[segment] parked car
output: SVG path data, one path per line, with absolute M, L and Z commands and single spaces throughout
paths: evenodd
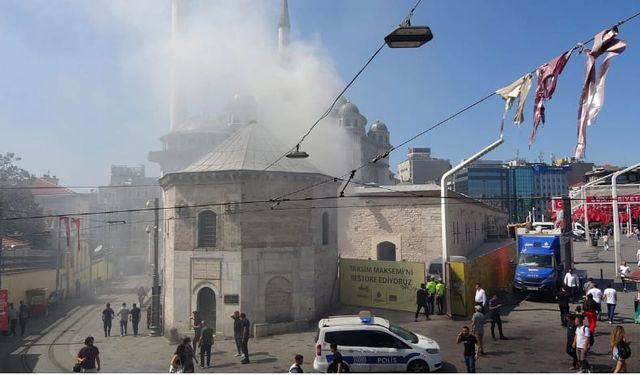
M 440 348 L 437 342 L 427 337 L 412 332 L 391 323 L 386 319 L 372 316 L 369 312 L 364 311 L 357 315 L 332 316 L 319 321 L 316 339 L 316 355 L 312 366 L 316 371 L 327 372 L 334 356 L 330 350 L 330 344 L 335 343 L 345 362 L 350 372 L 432 372 L 438 370 L 442 367 Z

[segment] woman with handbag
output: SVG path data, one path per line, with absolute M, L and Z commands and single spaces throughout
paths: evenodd
M 613 372 L 616 373 L 627 373 L 626 359 L 630 356 L 630 349 L 629 345 L 625 340 L 625 332 L 624 328 L 620 324 L 614 328 L 611 334 L 610 343 L 610 347 L 609 354 L 612 355 L 612 359 L 616 361 L 616 365 Z
M 173 355 L 170 362 L 169 372 L 172 373 L 182 372 L 182 359 L 184 355 L 184 349 L 185 349 L 184 345 L 180 344 L 176 349 L 176 350 Z
M 100 371 L 101 367 L 98 348 L 93 345 L 95 339 L 91 336 L 89 336 L 84 340 L 85 346 L 78 352 L 76 360 L 79 365 L 79 371 L 77 371 L 77 364 L 74 368 L 74 372 L 94 373 Z

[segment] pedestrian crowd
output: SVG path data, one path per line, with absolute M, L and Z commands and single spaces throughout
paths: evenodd
M 134 302 L 130 310 L 124 302 L 123 302 L 117 313 L 112 309 L 110 303 L 107 303 L 105 308 L 102 312 L 102 317 L 104 336 L 107 337 L 111 336 L 112 322 L 117 317 L 119 321 L 120 335 L 121 337 L 127 336 L 129 322 L 131 322 L 134 337 L 137 337 L 139 332 L 139 325 L 141 318 L 141 309 Z M 147 315 L 147 327 L 149 327 L 149 318 Z
M 591 277 L 581 286 L 581 292 L 578 278 L 575 274 L 573 269 L 569 269 L 565 276 L 563 285 L 556 296 L 560 312 L 561 325 L 567 329 L 566 353 L 572 358 L 572 365 L 570 369 L 580 372 L 589 372 L 591 368 L 588 357 L 591 349 L 594 345 L 598 321 L 601 321 L 605 313 L 601 305 L 606 303 L 606 320 L 609 325 L 614 324 L 615 314 L 617 303 L 617 292 L 612 283 L 608 283 L 603 291 Z M 615 362 L 614 372 L 626 372 L 626 360 L 630 355 L 630 347 L 624 337 L 624 328 L 618 324 L 611 333 L 609 354 Z M 623 289 L 626 293 L 626 278 L 628 271 L 628 266 L 624 263 L 620 266 Z M 574 311 L 570 312 L 570 303 L 578 303 L 580 299 L 584 303 L 575 307 Z
M 12 302 L 8 303 L 8 308 L 7 312 L 9 323 L 9 336 L 17 336 L 17 327 L 20 326 L 20 335 L 24 335 L 26 328 L 27 321 L 29 317 L 29 310 L 27 305 L 21 300 L 17 310 Z

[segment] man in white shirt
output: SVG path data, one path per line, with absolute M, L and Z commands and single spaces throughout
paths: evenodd
M 601 310 L 601 303 L 603 292 L 598 288 L 597 284 L 594 283 L 592 288 L 587 291 L 586 295 L 592 295 L 594 301 L 596 305 L 596 309 L 597 319 L 600 320 Z
M 570 268 L 564 278 L 564 285 L 566 286 L 570 293 L 571 297 L 571 302 L 575 304 L 577 292 L 578 286 L 578 277 L 573 273 L 573 269 L 571 268 Z
M 573 346 L 576 350 L 577 357 L 582 371 L 587 370 L 587 363 L 586 359 L 587 353 L 589 349 L 590 339 L 591 334 L 589 328 L 583 324 L 583 319 L 580 317 L 576 317 L 575 322 L 576 326 L 576 330 L 574 338 Z
M 619 272 L 623 287 L 623 292 L 627 292 L 626 285 L 626 279 L 629 273 L 630 269 L 626 262 L 623 262 L 623 264 L 619 266 Z
M 636 254 L 637 262 L 638 267 L 640 267 L 640 249 L 638 249 Z M 640 242 L 640 237 L 639 240 Z
M 610 283 L 603 293 L 603 299 L 607 305 L 607 309 L 609 325 L 613 323 L 613 319 L 617 302 L 617 294 L 616 290 L 612 286 Z
M 485 308 L 486 302 L 487 300 L 485 291 L 481 287 L 479 282 L 475 286 L 476 291 L 475 296 L 475 305 L 480 306 L 482 310 L 481 311 L 483 314 Z

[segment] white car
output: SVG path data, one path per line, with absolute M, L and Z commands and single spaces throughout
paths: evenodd
M 330 344 L 337 343 L 337 350 L 343 355 L 343 361 L 349 368 L 349 372 L 430 372 L 438 370 L 442 367 L 440 348 L 437 342 L 427 337 L 416 334 L 401 327 L 391 324 L 387 319 L 375 317 L 366 312 L 361 312 L 359 316 L 334 316 L 319 320 L 316 341 L 316 355 L 314 360 L 313 367 L 316 371 L 326 372 L 333 360 L 333 355 L 330 349 Z

